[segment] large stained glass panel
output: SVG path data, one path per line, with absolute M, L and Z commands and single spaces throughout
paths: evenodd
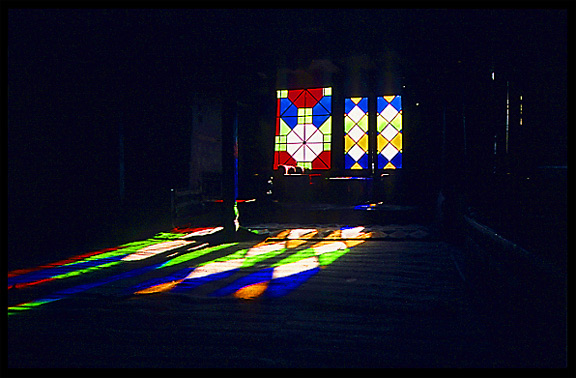
M 391 169 L 402 168 L 402 108 L 400 95 L 390 95 L 390 96 L 377 97 L 377 152 L 378 168 Z
M 354 97 L 345 99 L 344 108 L 344 161 L 345 169 L 367 169 L 369 164 L 369 147 L 368 124 L 368 101 L 367 97 Z
M 308 169 L 329 169 L 331 158 L 331 110 L 332 88 L 323 88 L 288 90 L 277 90 L 277 109 L 274 158 L 274 170 L 280 165 L 291 165 L 298 166 Z

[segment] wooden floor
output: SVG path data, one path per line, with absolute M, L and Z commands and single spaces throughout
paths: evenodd
M 91 368 L 146 367 L 180 368 L 261 367 L 283 368 L 302 367 L 466 368 L 471 367 L 529 367 L 530 362 L 513 358 L 514 351 L 504 349 L 495 344 L 485 316 L 480 312 L 451 256 L 454 247 L 434 238 L 426 228 L 418 225 L 380 226 L 365 230 L 375 237 L 353 247 L 330 264 L 320 267 L 285 296 L 269 297 L 264 294 L 253 300 L 239 299 L 231 295 L 215 297 L 213 293 L 252 273 L 271 267 L 276 262 L 321 241 L 322 237 L 338 229 L 337 225 L 315 225 L 319 232 L 316 238 L 296 248 L 242 269 L 227 277 L 211 281 L 185 292 L 170 291 L 146 295 L 129 295 L 131 289 L 151 278 L 160 278 L 186 267 L 192 267 L 255 245 L 259 240 L 241 242 L 232 248 L 211 253 L 185 263 L 160 270 L 154 270 L 69 295 L 60 300 L 17 312 L 8 316 L 8 367 L 87 367 Z M 55 291 L 95 281 L 168 260 L 172 251 L 152 258 L 42 285 L 9 291 L 9 306 L 44 297 Z M 273 237 L 284 228 L 280 225 L 259 225 L 260 235 Z

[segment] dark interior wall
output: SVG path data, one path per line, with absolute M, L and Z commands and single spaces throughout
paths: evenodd
M 525 127 L 514 140 L 519 169 L 530 169 L 538 164 L 567 165 L 567 12 L 563 10 L 368 10 L 354 9 L 304 10 L 293 9 L 243 10 L 34 9 L 14 10 L 8 12 L 7 82 L 8 86 L 8 221 L 10 251 L 37 250 L 49 243 L 55 251 L 67 243 L 78 246 L 116 210 L 120 212 L 119 135 L 123 128 L 126 203 L 161 201 L 172 187 L 186 187 L 189 181 L 190 127 L 194 115 L 192 93 L 219 92 L 241 88 L 244 94 L 238 98 L 249 106 L 241 108 L 240 117 L 251 131 L 240 134 L 240 170 L 267 171 L 272 155 L 276 66 L 292 70 L 309 69 L 313 59 L 337 63 L 349 56 L 366 54 L 375 60 L 376 67 L 366 80 L 376 84 L 394 65 L 386 64 L 386 51 L 396 51 L 405 84 L 405 172 L 415 169 L 414 177 L 436 176 L 442 107 L 447 107 L 447 150 L 454 155 L 441 168 L 451 172 L 457 169 L 462 148 L 461 99 L 466 98 L 468 163 L 481 173 L 489 166 L 492 129 L 497 122 L 486 122 L 487 83 L 490 67 L 495 68 L 497 80 L 509 80 L 524 92 Z M 343 85 L 345 70 L 333 74 L 334 85 Z M 413 185 L 407 188 L 415 190 L 423 186 Z M 324 77 L 312 74 L 313 81 Z

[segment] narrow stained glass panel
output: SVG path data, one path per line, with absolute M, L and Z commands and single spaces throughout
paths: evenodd
M 344 139 L 345 169 L 367 169 L 369 164 L 368 121 L 368 114 L 367 97 L 354 97 L 350 98 L 345 98 L 344 111 L 344 118 L 345 132 Z
M 274 161 L 274 170 L 280 165 L 292 165 L 310 169 L 329 169 L 331 157 L 330 143 L 331 139 L 331 88 L 312 88 L 314 89 L 277 90 L 277 108 Z
M 400 95 L 390 95 L 377 98 L 377 152 L 378 168 L 383 169 L 393 169 L 402 168 L 402 108 Z

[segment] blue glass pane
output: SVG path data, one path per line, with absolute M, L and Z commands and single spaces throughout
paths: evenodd
M 391 102 L 391 105 L 396 109 L 399 111 L 402 110 L 401 100 L 401 96 L 397 95 Z
M 355 106 L 356 105 L 351 99 L 347 98 L 345 100 L 345 106 L 344 110 L 345 114 L 348 114 Z
M 402 168 L 402 153 L 398 153 L 391 161 L 392 164 L 397 168 Z
M 313 124 L 317 127 L 319 127 L 331 116 L 327 115 L 318 115 L 320 116 L 314 115 L 312 118 Z
M 382 97 L 378 97 L 377 100 L 377 112 L 380 113 L 383 111 L 388 104 L 388 102 Z
M 365 113 L 368 112 L 368 100 L 367 98 L 363 98 L 358 104 L 358 105 L 362 111 L 363 110 Z
M 380 154 L 378 154 L 378 168 L 380 169 L 384 168 L 389 161 L 382 155 Z
M 294 117 L 298 115 L 298 111 L 296 106 L 294 106 L 290 100 L 286 98 L 282 98 L 284 99 L 280 99 L 280 115 L 285 116 L 294 116 Z
M 292 128 L 297 125 L 298 121 L 298 117 L 282 117 L 281 119 L 290 127 Z
M 349 169 L 357 162 L 354 159 L 347 154 L 346 153 L 344 157 L 345 161 L 345 169 Z
M 369 158 L 368 154 L 364 154 L 358 161 L 358 164 L 364 169 L 368 169 L 369 161 L 368 157 Z
M 319 115 L 324 114 L 330 114 L 331 112 L 331 96 L 324 96 L 318 103 L 318 104 L 313 107 L 313 114 Z

